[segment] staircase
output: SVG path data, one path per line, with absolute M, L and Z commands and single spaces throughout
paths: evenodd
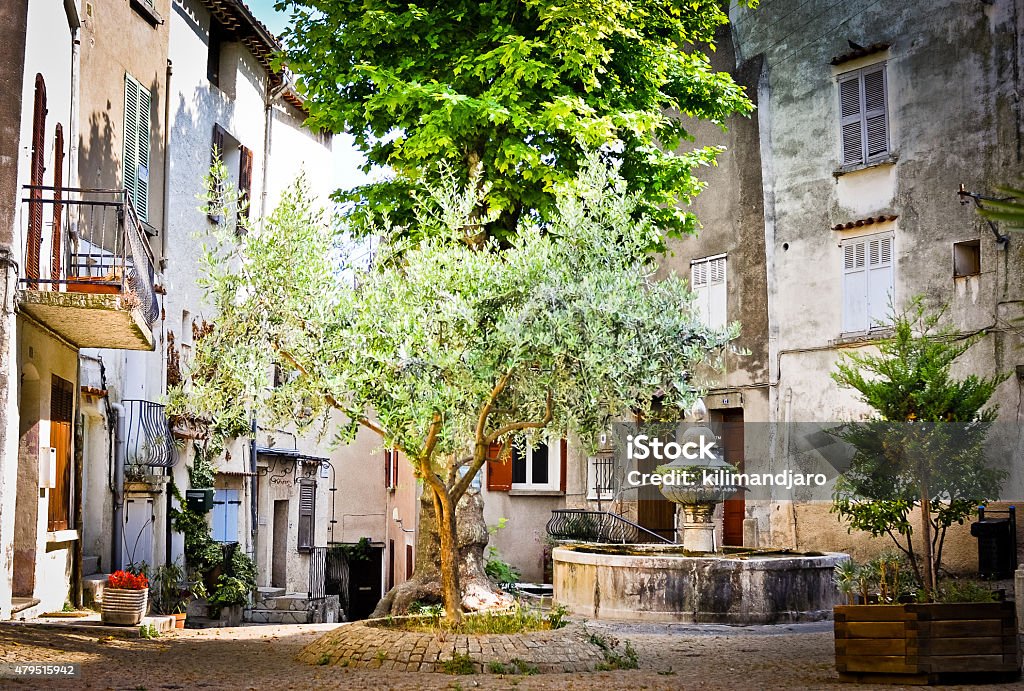
M 311 600 L 306 593 L 287 593 L 284 588 L 262 587 L 257 589 L 253 607 L 245 611 L 244 618 L 247 623 L 271 624 L 335 623 L 341 620 L 338 596 L 329 596 L 323 599 Z

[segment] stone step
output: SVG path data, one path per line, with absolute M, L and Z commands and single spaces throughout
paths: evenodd
M 194 616 L 190 614 L 186 619 L 185 624 L 185 628 L 190 629 L 199 629 L 222 628 L 226 627 L 229 623 L 222 619 L 215 619 L 204 616 Z
M 301 624 L 310 623 L 310 613 L 306 611 L 254 608 L 245 611 L 245 621 L 250 623 L 271 624 Z
M 270 609 L 286 611 L 305 611 L 309 609 L 309 600 L 306 594 L 297 594 L 293 593 L 264 599 L 262 602 L 264 609 Z
M 99 556 L 89 556 L 87 555 L 82 557 L 82 573 L 83 577 L 99 573 Z
M 42 612 L 41 602 L 38 598 L 15 597 L 12 600 L 12 619 L 19 621 L 36 618 Z
M 258 600 L 273 597 L 282 596 L 286 594 L 286 589 L 277 587 L 258 587 L 256 590 L 256 599 Z

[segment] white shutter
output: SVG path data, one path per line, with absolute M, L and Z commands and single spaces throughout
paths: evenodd
M 884 65 L 869 71 L 864 71 L 862 76 L 864 100 L 865 159 L 870 160 L 886 155 L 888 149 L 888 131 L 886 97 L 886 82 Z
M 866 331 L 869 324 L 867 295 L 868 291 L 868 279 L 866 263 L 866 244 L 863 240 L 844 243 L 843 248 L 843 293 L 842 332 L 847 333 Z
M 709 268 L 708 295 L 708 318 L 706 322 L 707 326 L 714 328 L 725 328 L 727 321 L 727 312 L 726 305 L 727 301 L 726 278 L 726 258 L 722 257 L 706 262 Z
M 839 83 L 840 117 L 842 145 L 842 160 L 844 165 L 857 164 L 864 161 L 863 148 L 862 123 L 861 81 L 859 73 L 841 79 Z
M 691 287 L 696 296 L 694 302 L 698 317 L 703 324 L 708 324 L 710 316 L 710 295 L 708 279 L 708 262 L 704 261 L 699 261 L 691 263 Z
M 153 540 L 153 499 L 133 498 L 126 501 L 127 506 L 124 516 L 125 525 L 123 532 L 124 547 L 123 552 L 124 567 L 133 564 L 137 566 L 144 562 L 150 565 L 154 565 Z
M 867 283 L 868 329 L 889 322 L 890 304 L 893 288 L 893 236 L 868 239 L 868 274 Z
M 138 143 L 138 122 L 140 85 L 131 75 L 125 74 L 125 81 L 124 136 L 123 147 L 123 185 L 134 204 L 137 194 L 137 185 L 139 158 Z

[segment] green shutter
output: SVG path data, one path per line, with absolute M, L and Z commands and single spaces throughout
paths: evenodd
M 125 74 L 125 128 L 124 137 L 123 176 L 125 189 L 131 198 L 140 220 L 148 221 L 148 199 L 150 164 L 150 122 L 151 93 L 130 75 Z

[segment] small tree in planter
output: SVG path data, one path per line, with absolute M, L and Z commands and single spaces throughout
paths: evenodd
M 978 504 L 996 495 L 1006 472 L 989 466 L 983 446 L 998 409 L 985 405 L 1004 376 L 982 378 L 972 375 L 956 381 L 949 374 L 954 361 L 976 342 L 981 335 L 957 340 L 950 330 L 937 327 L 943 311 L 929 312 L 918 297 L 905 312 L 894 315 L 893 334 L 879 345 L 877 353 L 857 353 L 846 355 L 832 376 L 841 386 L 854 388 L 877 414 L 867 421 L 846 424 L 836 433 L 856 449 L 850 469 L 837 480 L 832 511 L 848 521 L 850 529 L 866 530 L 874 536 L 889 536 L 907 558 L 929 601 L 935 595 L 942 557 L 942 550 L 947 529 L 955 523 L 962 524 Z M 918 509 L 923 537 L 915 546 L 911 516 Z

